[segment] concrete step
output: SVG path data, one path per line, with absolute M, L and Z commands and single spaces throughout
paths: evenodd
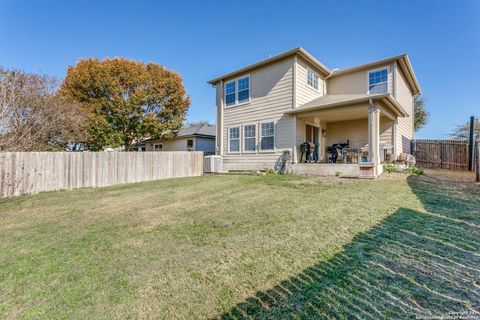
M 211 173 L 214 175 L 259 175 L 259 173 L 263 173 L 264 171 L 243 170 L 233 170 L 231 171 L 225 172 Z

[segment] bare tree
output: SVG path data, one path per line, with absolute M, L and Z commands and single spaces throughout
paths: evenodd
M 0 67 L 0 150 L 7 151 L 45 151 L 62 150 L 76 148 L 85 140 L 84 124 L 86 119 L 79 104 L 57 94 L 58 82 L 54 77 L 26 73 L 20 70 L 10 70 Z
M 465 123 L 457 125 L 455 129 L 450 133 L 450 137 L 454 139 L 467 139 L 469 138 L 470 126 L 470 121 L 466 121 Z M 480 135 L 480 122 L 479 118 L 475 118 L 474 125 L 474 133 L 478 138 Z

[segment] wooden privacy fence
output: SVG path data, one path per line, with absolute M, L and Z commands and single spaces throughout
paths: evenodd
M 468 140 L 412 140 L 412 152 L 416 159 L 417 166 L 427 168 L 440 168 L 456 170 L 468 170 Z
M 24 194 L 31 194 L 46 191 L 87 187 L 100 187 L 113 185 L 178 177 L 199 176 L 203 174 L 203 152 L 83 152 L 79 153 L 59 152 L 0 152 L 0 197 L 18 196 Z

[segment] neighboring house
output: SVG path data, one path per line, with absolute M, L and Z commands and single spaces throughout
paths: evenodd
M 138 151 L 202 151 L 206 154 L 215 154 L 215 140 L 216 130 L 215 126 L 204 122 L 203 124 L 191 125 L 183 127 L 176 133 L 174 138 L 170 140 L 152 139 L 145 140 L 136 147 Z
M 284 151 L 288 151 L 293 155 L 292 164 L 298 163 L 300 159 L 300 145 L 305 141 L 317 144 L 319 163 L 327 163 L 331 158 L 329 146 L 348 143 L 351 148 L 364 148 L 366 162 L 343 168 L 360 172 L 362 167 L 367 167 L 372 176 L 380 175 L 382 168 L 380 164 L 386 154 L 392 159 L 401 153 L 410 153 L 410 141 L 413 137 L 413 97 L 421 92 L 407 54 L 401 55 L 341 70 L 330 70 L 302 48 L 296 48 L 209 81 L 216 89 L 217 121 L 217 154 L 222 156 L 224 170 L 255 170 L 271 168 Z M 330 171 L 326 166 L 316 165 Z

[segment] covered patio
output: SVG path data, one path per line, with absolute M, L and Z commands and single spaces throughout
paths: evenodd
M 382 162 L 393 161 L 396 155 L 396 136 L 397 118 L 407 115 L 402 107 L 388 94 L 373 95 L 367 94 L 355 94 L 353 95 L 327 95 L 293 109 L 287 113 L 293 115 L 295 119 L 294 137 L 295 145 L 293 149 L 293 169 L 295 173 L 303 174 L 334 175 L 375 178 L 382 172 Z

